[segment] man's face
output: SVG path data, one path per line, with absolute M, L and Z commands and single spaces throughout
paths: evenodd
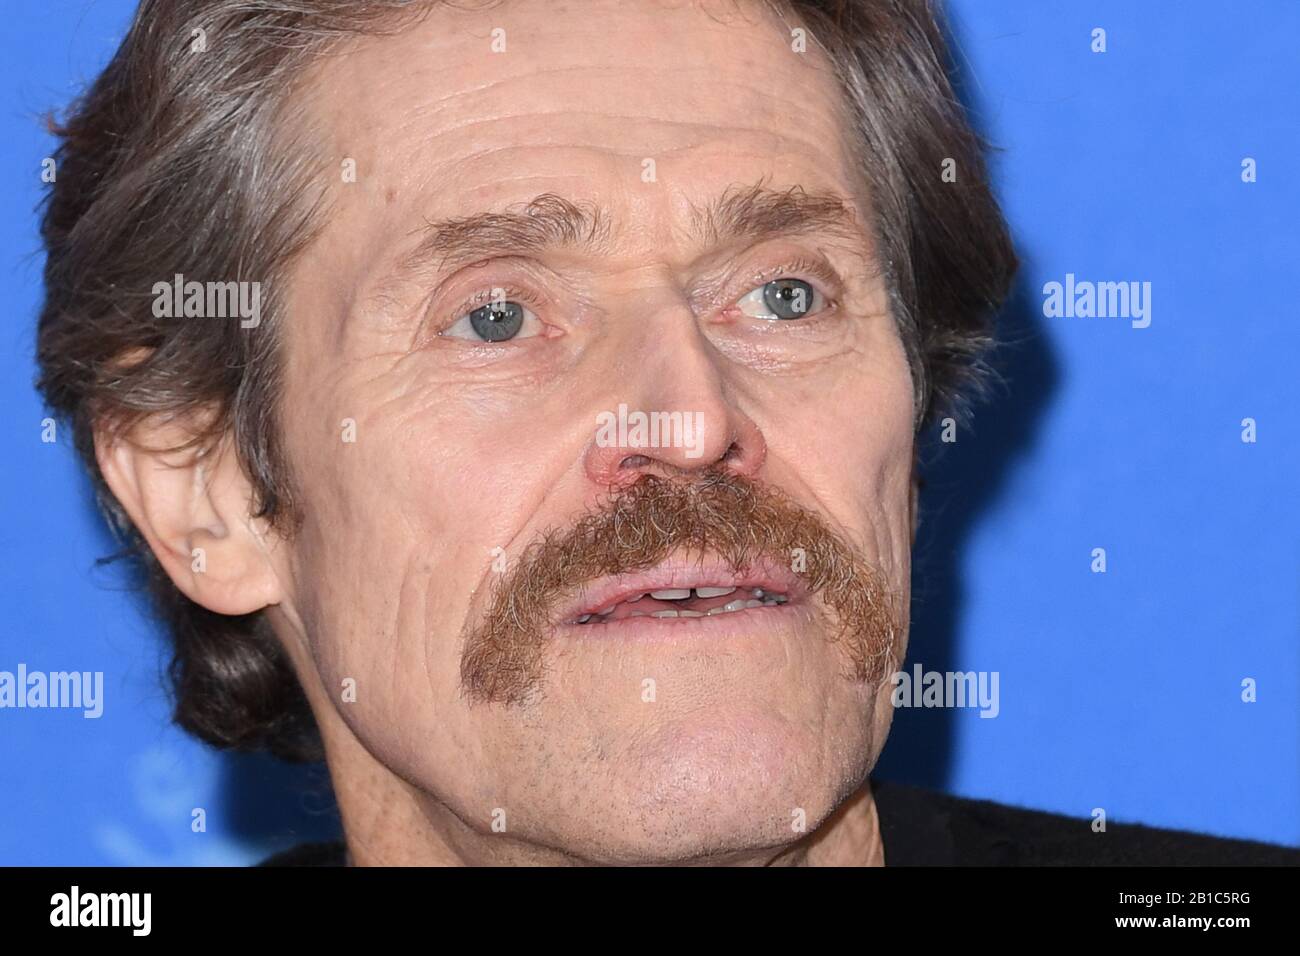
M 509 3 L 482 11 L 442 9 L 398 35 L 365 39 L 313 68 L 302 102 L 324 135 L 333 215 L 294 273 L 286 331 L 285 433 L 306 521 L 282 555 L 287 594 L 275 619 L 318 710 L 345 812 L 370 798 L 377 816 L 409 802 L 452 841 L 489 833 L 597 861 L 670 860 L 781 845 L 813 830 L 863 779 L 883 745 L 890 713 L 877 671 L 854 674 L 826 595 L 802 592 L 801 536 L 810 538 L 804 561 L 848 558 L 797 517 L 812 514 L 897 596 L 900 655 L 909 578 L 912 381 L 869 236 L 870 199 L 850 156 L 844 111 L 828 62 L 813 49 L 795 53 L 790 28 L 761 6 L 618 1 L 570 5 Z M 745 572 L 685 547 L 701 514 L 680 512 L 705 479 L 781 497 L 787 508 L 752 511 L 780 527 L 753 534 L 764 554 Z M 610 445 L 621 404 L 632 413 L 675 412 L 700 431 L 652 448 Z M 654 532 L 653 502 L 631 500 L 626 526 L 609 518 L 614 500 L 655 486 L 681 520 L 646 551 L 621 538 Z M 790 601 L 721 612 L 761 582 Z M 735 593 L 677 600 L 675 587 L 732 587 Z M 594 515 L 600 541 L 574 534 L 583 515 Z M 633 571 L 585 579 L 626 559 Z M 608 619 L 586 615 L 622 601 Z M 681 608 L 686 616 L 630 616 Z M 550 549 L 526 551 L 549 534 Z

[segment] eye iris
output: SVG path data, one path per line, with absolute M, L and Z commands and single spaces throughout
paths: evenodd
M 809 283 L 798 279 L 778 279 L 768 282 L 764 287 L 763 296 L 767 309 L 779 319 L 792 319 L 801 317 L 807 313 L 811 307 L 813 298 L 813 289 Z
M 514 337 L 520 330 L 524 316 L 523 307 L 516 302 L 505 302 L 500 304 L 494 303 L 477 308 L 469 314 L 470 323 L 476 334 L 484 340 L 490 342 L 504 341 Z

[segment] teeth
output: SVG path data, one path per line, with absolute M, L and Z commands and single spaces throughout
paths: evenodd
M 625 617 L 657 617 L 664 618 L 687 617 L 695 618 L 759 607 L 771 607 L 783 605 L 789 602 L 789 598 L 783 594 L 768 592 L 761 588 L 747 589 L 753 596 L 739 598 L 721 606 L 702 612 L 691 610 L 663 610 L 651 613 L 644 611 L 630 611 Z M 664 589 L 648 592 L 649 596 L 659 600 L 676 601 L 688 599 L 692 597 L 707 598 L 721 597 L 737 591 L 736 587 L 703 587 L 692 589 Z M 616 602 L 597 611 L 583 614 L 576 620 L 576 624 L 600 623 L 608 618 L 620 603 L 634 604 L 648 594 L 644 592 L 629 597 L 623 602 Z
M 701 598 L 710 598 L 724 596 L 733 592 L 737 589 L 734 587 L 702 587 L 700 588 L 695 588 L 696 595 Z
M 716 607 L 709 610 L 708 614 L 711 615 L 729 612 L 744 609 L 745 605 L 745 600 L 737 600 L 728 603 L 720 607 Z

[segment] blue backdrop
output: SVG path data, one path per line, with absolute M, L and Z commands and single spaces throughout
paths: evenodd
M 971 710 L 899 710 L 879 775 L 1084 817 L 1100 806 L 1112 821 L 1135 821 L 1300 845 L 1300 527 L 1295 502 L 1300 463 L 1297 304 L 1290 287 L 1300 264 L 1299 6 L 1290 0 L 1260 0 L 1231 10 L 1216 2 L 953 0 L 949 5 L 965 100 L 997 152 L 994 175 L 1024 261 L 1019 289 L 1003 319 L 1002 388 L 954 443 L 929 442 L 925 520 L 918 545 L 911 668 L 998 672 L 1000 700 L 995 720 Z M 9 612 L 0 633 L 0 669 L 103 671 L 104 715 L 92 721 L 74 710 L 0 710 L 0 864 L 243 864 L 288 843 L 336 832 L 325 772 L 213 753 L 168 725 L 162 640 L 118 567 L 95 564 L 114 547 L 95 514 L 66 434 L 44 443 L 32 354 L 41 265 L 34 211 L 51 142 L 38 117 L 66 100 L 106 62 L 131 14 L 132 0 L 8 0 L 0 70 L 0 280 L 8 321 L 2 341 L 0 584 Z M 1150 282 L 1150 326 L 1138 329 L 1127 319 L 1044 316 L 1044 285 L 1070 274 L 1079 281 Z M 207 832 L 192 832 L 193 809 L 206 810 Z M 1243 160 L 1255 160 L 1256 182 L 1243 182 Z M 1255 421 L 1256 441 L 1243 441 L 1243 419 Z M 1256 682 L 1257 700 L 1242 701 L 1245 679 Z M 1106 549 L 1106 573 L 1094 571 L 1096 548 Z M 1095 28 L 1105 29 L 1105 52 L 1093 52 Z

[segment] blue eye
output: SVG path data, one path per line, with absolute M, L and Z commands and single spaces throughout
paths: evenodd
M 790 320 L 802 318 L 820 310 L 824 305 L 821 294 L 808 281 L 792 278 L 779 278 L 770 281 L 748 293 L 737 304 L 741 311 L 756 318 L 772 320 Z
M 536 326 L 540 325 L 538 319 L 527 307 L 516 301 L 497 299 L 463 315 L 441 334 L 445 336 L 491 343 L 508 341 L 517 337 L 526 330 L 530 330 L 522 338 L 537 334 Z

